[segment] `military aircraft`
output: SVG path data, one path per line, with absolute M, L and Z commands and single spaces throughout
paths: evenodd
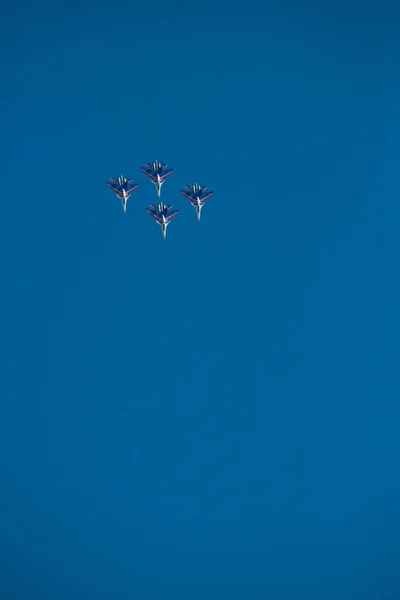
M 156 161 L 152 163 L 145 163 L 145 166 L 140 168 L 143 173 L 149 177 L 156 188 L 158 198 L 160 198 L 161 188 L 167 177 L 171 175 L 174 171 L 174 169 L 169 169 L 167 164 Z
M 149 209 L 145 209 L 147 213 L 151 216 L 157 221 L 161 228 L 162 234 L 164 239 L 166 238 L 167 228 L 172 218 L 179 214 L 179 210 L 172 211 L 172 205 L 167 206 L 161 202 L 156 205 L 151 204 Z
M 140 185 L 132 182 L 134 180 L 126 178 L 122 176 L 119 176 L 115 178 L 110 178 L 111 183 L 109 182 L 105 182 L 105 185 L 113 191 L 121 201 L 124 213 L 126 212 L 127 202 L 133 191 L 135 191 Z
M 189 186 L 184 186 L 186 187 L 179 192 L 188 199 L 194 207 L 196 211 L 198 222 L 201 217 L 201 211 L 204 205 L 205 201 L 214 195 L 214 191 L 206 191 L 208 187 L 196 184 Z

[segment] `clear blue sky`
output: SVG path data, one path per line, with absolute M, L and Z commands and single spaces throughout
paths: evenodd
M 393 600 L 400 598 L 400 541 L 398 333 L 399 278 L 394 257 L 399 255 L 400 211 L 398 207 L 400 13 L 393 3 L 321 2 L 232 3 L 176 4 L 73 1 L 53 7 L 25 1 L 1 9 L 0 114 L 2 338 L 0 421 L 0 597 L 5 600 L 131 600 L 220 600 Z M 158 158 L 176 169 L 163 188 L 163 198 L 181 210 L 163 241 L 158 227 L 143 210 L 157 195 L 138 167 Z M 122 172 L 141 183 L 129 202 L 126 215 L 103 181 Z M 198 224 L 193 207 L 178 193 L 183 185 L 197 181 L 215 190 Z

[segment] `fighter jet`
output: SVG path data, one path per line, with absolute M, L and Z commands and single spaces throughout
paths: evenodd
M 213 191 L 206 192 L 207 188 L 208 187 L 196 184 L 187 186 L 179 192 L 188 199 L 194 207 L 196 211 L 198 222 L 201 217 L 201 211 L 206 201 L 207 200 L 214 195 Z
M 135 191 L 139 186 L 139 184 L 133 183 L 133 179 L 128 179 L 123 176 L 119 176 L 115 178 L 110 178 L 111 183 L 109 182 L 105 182 L 105 185 L 113 191 L 121 201 L 124 213 L 126 212 L 127 202 L 133 191 Z
M 143 173 L 149 177 L 156 188 L 158 198 L 160 198 L 161 188 L 167 177 L 171 175 L 174 171 L 174 169 L 169 169 L 167 164 L 156 161 L 152 163 L 145 163 L 145 166 L 140 168 Z
M 179 210 L 172 211 L 172 205 L 167 206 L 161 202 L 156 205 L 151 204 L 149 209 L 145 209 L 147 213 L 151 216 L 157 221 L 161 228 L 162 234 L 164 239 L 166 238 L 167 228 L 172 218 L 179 214 Z

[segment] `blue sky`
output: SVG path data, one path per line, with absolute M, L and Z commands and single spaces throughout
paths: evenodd
M 251 4 L 202 4 L 181 6 L 157 2 L 136 7 L 117 3 L 83 2 L 54 7 L 25 3 L 4 8 L 0 28 L 2 211 L 0 230 L 2 282 L 2 362 L 0 416 L 0 596 L 6 600 L 132 599 L 338 599 L 391 600 L 399 597 L 399 387 L 397 378 L 399 281 L 394 257 L 399 253 L 398 164 L 399 154 L 398 9 L 351 2 Z M 166 242 L 144 209 L 157 195 L 138 167 L 158 158 L 176 169 L 163 188 L 163 198 L 181 211 L 169 228 Z M 197 181 L 216 191 L 198 223 L 193 209 L 178 192 L 183 185 Z M 124 216 L 119 202 L 103 183 L 120 172 L 140 182 Z

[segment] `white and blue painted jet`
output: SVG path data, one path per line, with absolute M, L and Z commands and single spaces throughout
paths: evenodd
M 110 182 L 105 182 L 105 185 L 113 191 L 121 201 L 124 213 L 126 212 L 127 202 L 131 195 L 140 185 L 132 182 L 134 181 L 123 176 L 119 176 L 115 178 L 110 178 Z
M 214 191 L 207 191 L 207 186 L 201 186 L 197 184 L 195 184 L 188 186 L 187 184 L 184 189 L 179 192 L 189 200 L 196 211 L 198 222 L 201 217 L 201 211 L 205 203 L 208 199 L 214 195 Z
M 172 210 L 172 205 L 166 205 L 161 202 L 156 205 L 151 204 L 150 207 L 145 209 L 147 213 L 155 219 L 160 226 L 163 237 L 165 240 L 167 232 L 167 228 L 172 218 L 173 218 L 179 214 L 179 210 Z
M 145 163 L 145 167 L 140 167 L 140 169 L 144 174 L 148 176 L 156 188 L 158 198 L 160 198 L 161 188 L 165 181 L 174 171 L 174 169 L 170 168 L 169 169 L 167 164 L 156 161 L 152 163 Z

